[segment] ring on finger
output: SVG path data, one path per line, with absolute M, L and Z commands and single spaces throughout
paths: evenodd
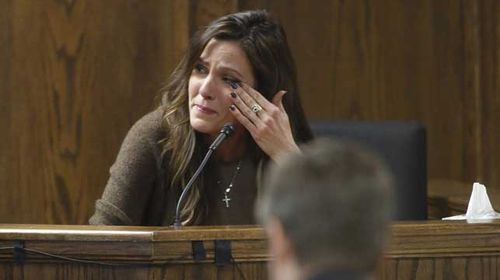
M 262 111 L 263 108 L 258 104 L 257 103 L 251 106 L 251 110 L 255 113 L 257 113 L 261 111 Z

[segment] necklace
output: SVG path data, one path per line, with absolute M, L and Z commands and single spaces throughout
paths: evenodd
M 242 161 L 240 160 L 237 165 L 230 182 L 228 186 L 225 190 L 224 193 L 224 198 L 221 200 L 225 203 L 225 207 L 228 208 L 230 207 L 229 201 L 230 203 L 231 199 L 229 196 L 229 194 L 234 184 L 234 181 L 240 172 L 241 167 L 241 163 Z M 219 180 L 218 179 L 217 184 L 221 184 L 221 180 Z

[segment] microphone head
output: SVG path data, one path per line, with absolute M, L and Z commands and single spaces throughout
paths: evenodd
M 220 133 L 222 133 L 226 134 L 227 137 L 231 136 L 234 132 L 234 128 L 233 123 L 229 122 L 225 124 L 224 125 L 220 131 Z

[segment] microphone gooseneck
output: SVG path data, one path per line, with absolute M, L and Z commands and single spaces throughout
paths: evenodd
M 222 128 L 219 133 L 217 137 L 210 146 L 205 156 L 200 165 L 188 182 L 181 194 L 181 195 L 177 203 L 175 215 L 174 226 L 176 228 L 180 228 L 182 225 L 180 219 L 180 208 L 182 203 L 192 186 L 203 169 L 214 151 L 224 140 L 232 135 L 234 131 L 234 127 L 232 123 L 226 123 Z

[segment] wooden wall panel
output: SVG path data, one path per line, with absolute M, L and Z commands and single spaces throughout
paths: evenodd
M 235 12 L 238 10 L 238 0 L 218 0 L 204 1 L 192 0 L 190 7 L 190 15 L 189 20 L 190 34 L 192 34 L 199 28 L 208 25 L 212 21 L 217 18 L 221 16 Z
M 430 179 L 442 178 L 470 182 L 477 179 L 494 188 L 500 188 L 500 125 L 498 121 L 500 112 L 500 5 L 495 0 L 349 1 L 254 0 L 206 1 L 193 0 L 111 1 L 55 1 L 0 0 L 0 130 L 2 137 L 0 144 L 0 222 L 39 223 L 85 223 L 93 209 L 93 201 L 100 196 L 108 176 L 108 170 L 115 157 L 123 137 L 134 121 L 152 108 L 155 95 L 179 59 L 190 35 L 200 26 L 208 24 L 214 18 L 238 10 L 265 8 L 277 16 L 286 28 L 298 68 L 300 87 L 306 112 L 311 120 L 384 120 L 389 119 L 418 120 L 426 125 L 428 132 L 428 173 Z
M 481 124 L 479 137 L 482 143 L 483 149 L 482 166 L 483 164 L 484 181 L 490 182 L 500 189 L 500 2 L 493 0 L 482 0 L 479 6 L 479 17 L 481 25 L 480 34 L 480 59 L 481 63 L 480 67 L 481 93 L 480 108 Z
M 393 260 L 387 260 L 384 264 L 383 272 L 380 278 L 389 280 L 404 279 L 492 279 L 498 279 L 499 276 L 498 269 L 500 265 L 500 258 L 473 257 L 455 258 L 442 258 L 413 258 Z
M 0 222 L 39 223 L 86 223 L 92 211 L 95 199 L 100 196 L 108 176 L 108 170 L 128 129 L 138 118 L 153 108 L 153 99 L 186 45 L 188 28 L 186 20 L 187 8 L 185 1 L 166 0 L 144 1 L 0 1 L 7 9 L 0 12 L 8 15 L 2 18 L 7 24 L 2 26 L 2 39 L 1 56 L 7 63 L 2 62 L 0 99 L 8 104 L 6 110 L 3 105 L 1 110 L 3 138 L 0 153 L 0 164 L 2 191 L 0 198 Z
M 311 119 L 385 120 L 389 119 L 418 120 L 424 123 L 428 129 L 429 177 L 449 176 L 460 180 L 464 174 L 463 162 L 464 115 L 456 113 L 462 111 L 467 96 L 463 88 L 463 34 L 461 28 L 462 13 L 460 1 L 430 1 L 382 1 L 375 2 L 369 1 L 329 1 L 330 5 L 317 1 L 313 4 L 294 1 L 294 13 L 283 17 L 283 22 L 291 32 L 290 41 L 296 55 L 305 107 Z M 281 12 L 291 6 L 283 2 L 283 7 L 277 7 Z
M 472 1 L 334 1 L 261 1 L 241 0 L 240 8 L 267 8 L 279 17 L 288 33 L 290 44 L 297 62 L 300 85 L 306 111 L 310 119 L 333 120 L 343 119 L 356 120 L 418 120 L 426 125 L 428 133 L 428 173 L 430 179 L 444 178 L 467 182 L 479 180 L 494 188 L 500 188 L 498 160 L 500 153 L 495 145 L 500 137 L 500 126 L 494 121 L 499 111 L 498 90 L 498 72 L 499 10 L 497 1 L 476 0 Z
M 483 182 L 484 178 L 484 171 L 482 158 L 483 156 L 483 147 L 481 139 L 482 135 L 482 121 L 481 106 L 482 102 L 481 91 L 481 60 L 480 62 L 481 46 L 479 8 L 478 1 L 466 1 L 464 4 L 464 46 L 465 50 L 464 65 L 464 89 L 468 96 L 468 103 L 466 109 L 465 119 L 468 129 L 464 135 L 464 144 L 467 148 L 464 152 L 464 157 L 467 170 L 469 170 L 470 178 Z
M 72 279 L 91 280 L 102 279 L 111 280 L 134 279 L 140 279 L 144 280 L 148 279 L 165 280 L 175 279 L 180 280 L 197 280 L 201 279 L 206 280 L 235 279 L 257 279 L 264 280 L 268 279 L 265 266 L 260 263 L 246 263 L 235 265 L 228 265 L 219 267 L 214 264 L 201 263 L 197 264 L 175 265 L 165 265 L 107 266 L 96 266 L 98 265 L 60 263 L 54 264 L 48 269 L 46 264 L 31 263 L 23 266 L 15 266 L 0 263 L 0 270 L 2 279 L 9 280 L 23 280 L 40 279 L 65 280 Z
M 0 191 L 3 192 L 8 188 L 7 181 L 8 168 L 13 162 L 9 157 L 8 152 L 9 146 L 7 140 L 10 133 L 10 124 L 7 117 L 8 117 L 11 108 L 10 99 L 10 95 L 8 91 L 10 81 L 9 62 L 10 44 L 8 43 L 11 39 L 10 24 L 10 19 L 11 15 L 10 8 L 10 1 L 0 1 L 0 136 L 0 162 Z M 6 213 L 3 211 L 6 207 L 2 207 L 0 202 L 0 213 Z

